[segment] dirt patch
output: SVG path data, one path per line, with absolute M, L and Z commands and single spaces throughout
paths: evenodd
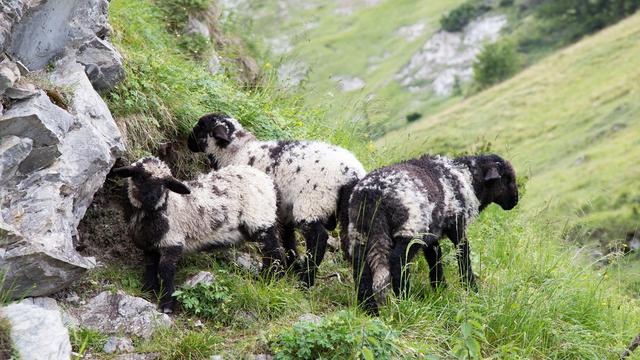
M 118 261 L 128 264 L 139 264 L 142 260 L 142 252 L 136 248 L 128 234 L 126 214 L 127 199 L 125 182 L 121 180 L 107 179 L 104 185 L 95 195 L 92 203 L 78 227 L 79 237 L 75 247 L 83 256 L 93 256 L 102 263 L 110 263 Z

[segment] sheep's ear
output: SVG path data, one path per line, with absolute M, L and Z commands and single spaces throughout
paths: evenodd
M 212 135 L 220 144 L 224 146 L 228 145 L 231 141 L 226 127 L 221 125 L 219 125 L 214 127 L 212 131 Z
M 190 189 L 184 184 L 174 178 L 166 178 L 164 181 L 165 186 L 170 190 L 176 193 L 184 195 L 189 194 L 191 193 Z
M 133 176 L 139 172 L 137 167 L 133 166 L 125 166 L 119 168 L 113 169 L 111 170 L 110 175 L 117 177 L 126 178 L 132 177 Z
M 484 180 L 487 181 L 500 179 L 502 177 L 501 176 L 498 171 L 497 166 L 497 164 L 493 164 L 485 174 Z

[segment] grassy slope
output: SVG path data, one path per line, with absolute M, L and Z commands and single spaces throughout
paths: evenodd
M 350 16 L 336 15 L 336 2 L 327 2 L 321 9 L 306 10 L 298 6 L 285 21 L 276 16 L 277 1 L 259 2 L 254 28 L 266 37 L 279 37 L 285 34 L 297 34 L 292 38 L 293 52 L 285 55 L 285 59 L 293 59 L 305 61 L 311 68 L 306 87 L 306 100 L 312 104 L 332 103 L 328 120 L 338 124 L 350 120 L 354 115 L 364 113 L 371 124 L 382 122 L 395 125 L 405 123 L 405 116 L 421 105 L 428 104 L 430 108 L 439 106 L 447 99 L 434 99 L 427 93 L 422 95 L 410 94 L 391 79 L 408 62 L 411 57 L 440 27 L 439 20 L 441 16 L 463 2 L 462 0 L 425 1 L 405 0 L 387 0 L 370 7 L 359 5 Z M 361 77 L 367 84 L 364 89 L 345 93 L 341 92 L 336 82 L 330 79 L 334 75 L 345 75 Z M 425 31 L 414 40 L 408 41 L 395 33 L 398 28 L 415 24 L 420 22 L 425 24 Z M 381 56 L 387 56 L 374 70 L 369 69 L 368 58 Z M 315 24 L 314 29 L 303 31 L 304 26 L 310 23 Z M 376 96 L 371 100 L 365 100 L 370 93 Z
M 596 271 L 571 249 L 557 241 L 560 232 L 541 221 L 527 222 L 518 212 L 504 213 L 492 206 L 470 229 L 475 270 L 479 273 L 481 288 L 478 294 L 470 293 L 459 286 L 452 248 L 446 243 L 445 250 L 446 273 L 450 286 L 442 292 L 434 292 L 426 286 L 425 261 L 418 260 L 416 281 L 409 300 L 394 301 L 382 311 L 381 320 L 399 336 L 397 345 L 404 354 L 422 358 L 428 354 L 450 359 L 461 345 L 479 343 L 484 357 L 505 358 L 614 358 L 632 337 L 640 320 L 640 304 L 624 293 L 621 283 L 624 276 L 615 265 L 604 271 Z M 241 89 L 228 80 L 205 77 L 197 64 L 193 64 L 174 49 L 175 41 L 168 37 L 148 1 L 114 0 L 112 4 L 112 22 L 118 36 L 116 43 L 125 54 L 129 73 L 140 72 L 115 92 L 127 98 L 132 94 L 142 98 L 152 98 L 157 88 L 174 87 L 175 77 L 186 76 L 188 94 L 173 99 L 166 94 L 158 99 L 167 111 L 161 117 L 148 102 L 132 103 L 126 108 L 112 99 L 111 106 L 121 116 L 142 112 L 157 121 L 164 137 L 172 135 L 163 126 L 183 132 L 197 112 L 216 106 L 234 113 L 263 137 L 284 136 L 302 136 L 325 138 L 359 151 L 360 156 L 370 167 L 379 162 L 369 158 L 367 149 L 360 149 L 358 137 L 347 130 L 331 131 L 301 115 L 308 112 L 297 104 L 266 87 L 260 97 Z M 371 321 L 355 309 L 349 267 L 335 254 L 329 254 L 320 270 L 318 285 L 309 291 L 301 290 L 292 277 L 272 282 L 265 282 L 206 255 L 191 256 L 180 264 L 178 281 L 200 270 L 211 269 L 231 289 L 225 308 L 218 310 L 232 315 L 230 322 L 202 319 L 203 325 L 197 325 L 198 317 L 183 312 L 175 315 L 175 325 L 168 331 L 159 333 L 150 340 L 133 339 L 138 352 L 157 352 L 165 359 L 207 359 L 212 354 L 224 354 L 226 358 L 239 358 L 243 355 L 268 351 L 270 341 L 292 325 L 301 314 L 311 312 L 329 318 L 346 308 L 355 325 L 351 336 L 362 336 L 359 324 Z M 94 272 L 81 289 L 93 292 L 104 289 L 104 284 L 140 295 L 141 270 L 116 264 Z M 91 352 L 98 354 L 106 338 L 100 334 L 79 330 L 73 338 L 78 350 L 85 339 Z M 470 336 L 467 332 L 470 317 L 478 320 L 479 324 Z M 207 81 L 221 81 L 221 87 L 212 88 Z M 215 89 L 224 89 L 228 97 L 218 96 Z M 391 160 L 390 154 L 384 152 L 385 162 Z M 191 81 L 194 72 L 201 81 Z M 341 277 L 326 277 L 337 272 Z M 529 192 L 535 191 L 533 180 Z M 208 102 L 223 98 L 220 103 Z M 358 347 L 349 350 L 358 353 Z
M 533 216 L 544 214 L 561 224 L 580 225 L 592 230 L 599 229 L 595 234 L 613 241 L 623 239 L 627 232 L 637 230 L 640 223 L 640 191 L 637 181 L 640 176 L 640 61 L 637 54 L 640 50 L 640 16 L 635 16 L 625 21 L 562 51 L 525 71 L 508 81 L 452 107 L 387 136 L 378 143 L 391 149 L 399 159 L 425 152 L 455 152 L 480 146 L 491 141 L 492 149 L 512 159 L 520 174 L 529 176 L 528 195 L 521 204 L 525 212 Z

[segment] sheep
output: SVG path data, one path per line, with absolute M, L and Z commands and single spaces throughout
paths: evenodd
M 263 244 L 263 270 L 284 262 L 284 252 L 280 245 L 277 228 L 277 198 L 274 184 L 267 175 L 249 166 L 233 166 L 220 171 L 200 175 L 196 180 L 183 183 L 173 177 L 169 168 L 165 163 L 154 157 L 145 157 L 130 165 L 112 170 L 112 176 L 128 179 L 127 195 L 132 209 L 129 224 L 129 230 L 137 247 L 143 250 L 145 262 L 144 290 L 159 293 L 161 280 L 164 291 L 161 296 L 160 307 L 165 314 L 173 312 L 175 302 L 173 298 L 176 264 L 183 253 L 237 245 L 247 238 Z
M 489 204 L 496 203 L 506 210 L 514 208 L 518 202 L 518 192 L 515 171 L 509 162 L 496 155 L 465 156 L 453 159 L 437 156 L 425 155 L 417 159 L 412 159 L 372 171 L 354 187 L 350 201 L 349 214 L 349 251 L 353 258 L 353 269 L 358 301 L 371 314 L 377 314 L 377 306 L 384 298 L 390 284 L 398 296 L 408 289 L 408 273 L 405 266 L 421 247 L 430 268 L 430 282 L 433 287 L 444 284 L 439 238 L 446 235 L 457 248 L 458 267 L 463 281 L 476 290 L 475 277 L 471 268 L 469 245 L 466 236 L 466 227 Z
M 188 143 L 189 149 L 194 152 L 205 152 L 212 162 L 214 167 L 245 164 L 260 169 L 272 177 L 281 195 L 279 207 L 280 221 L 283 228 L 283 244 L 287 254 L 287 267 L 295 264 L 297 257 L 295 237 L 295 228 L 299 228 L 306 242 L 307 253 L 301 271 L 301 280 L 308 287 L 314 286 L 316 270 L 324 257 L 328 237 L 327 230 L 333 230 L 339 221 L 342 225 L 340 233 L 341 245 L 343 254 L 347 254 L 348 238 L 346 234 L 348 221 L 348 201 L 352 188 L 365 174 L 364 168 L 353 154 L 342 148 L 321 142 L 307 141 L 261 141 L 248 131 L 244 129 L 237 120 L 222 113 L 214 113 L 201 117 L 189 136 Z

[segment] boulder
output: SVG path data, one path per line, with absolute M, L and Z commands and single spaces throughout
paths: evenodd
M 116 49 L 108 42 L 99 38 L 95 38 L 81 46 L 77 54 L 77 61 L 85 66 L 85 71 L 95 89 L 99 91 L 110 89 L 114 87 L 125 78 L 125 74 L 122 62 L 122 57 Z
M 473 64 L 486 43 L 492 43 L 498 40 L 502 30 L 507 24 L 507 17 L 502 14 L 492 14 L 475 19 L 468 24 L 463 31 L 454 33 L 442 31 L 435 34 L 413 55 L 409 61 L 394 77 L 399 84 L 411 92 L 418 92 L 429 90 L 440 96 L 448 96 L 452 94 L 457 82 L 465 83 L 471 81 L 473 74 Z
M 11 137 L 11 145 L 0 147 L 0 159 L 3 173 L 11 174 L 8 178 L 3 177 L 0 186 L 0 249 L 0 268 L 5 274 L 4 288 L 14 297 L 47 295 L 64 288 L 95 264 L 94 258 L 85 258 L 76 252 L 72 241 L 77 235 L 76 229 L 95 193 L 102 184 L 115 159 L 124 149 L 120 133 L 106 105 L 94 90 L 81 65 L 72 57 L 67 57 L 57 63 L 50 79 L 54 86 L 68 90 L 68 109 L 63 109 L 53 103 L 45 93 L 40 90 L 34 97 L 14 103 L 0 119 L 0 133 Z
M 40 70 L 49 64 L 67 55 L 76 56 L 79 62 L 85 65 L 90 80 L 98 90 L 110 89 L 125 77 L 121 54 L 105 39 L 111 31 L 108 21 L 108 0 L 59 0 L 55 1 L 21 0 L 12 0 L 11 2 L 23 4 L 16 6 L 26 10 L 22 11 L 19 17 L 7 18 L 5 26 L 12 30 L 5 33 L 0 49 L 5 49 L 14 58 L 19 59 L 25 69 Z M 2 20 L 0 16 L 0 31 L 2 31 Z
M 17 84 L 7 89 L 6 90 L 4 95 L 9 98 L 15 100 L 21 100 L 29 98 L 35 96 L 38 92 L 36 88 L 33 84 L 27 83 L 22 84 Z
M 9 321 L 11 328 L 11 337 L 17 351 L 22 359 L 71 359 L 71 346 L 67 329 L 63 325 L 61 314 L 54 299 L 35 300 L 31 299 L 26 299 L 21 302 L 8 305 L 0 309 L 0 315 Z
M 76 310 L 81 327 L 93 329 L 106 334 L 116 334 L 125 333 L 129 335 L 148 338 L 160 327 L 170 326 L 172 322 L 168 315 L 158 312 L 155 305 L 144 299 L 128 295 L 121 291 L 114 293 L 108 291 L 104 291 L 87 302 L 87 304 Z
M 3 94 L 6 90 L 14 85 L 20 78 L 20 71 L 16 63 L 10 61 L 6 59 L 0 63 L 0 94 Z

